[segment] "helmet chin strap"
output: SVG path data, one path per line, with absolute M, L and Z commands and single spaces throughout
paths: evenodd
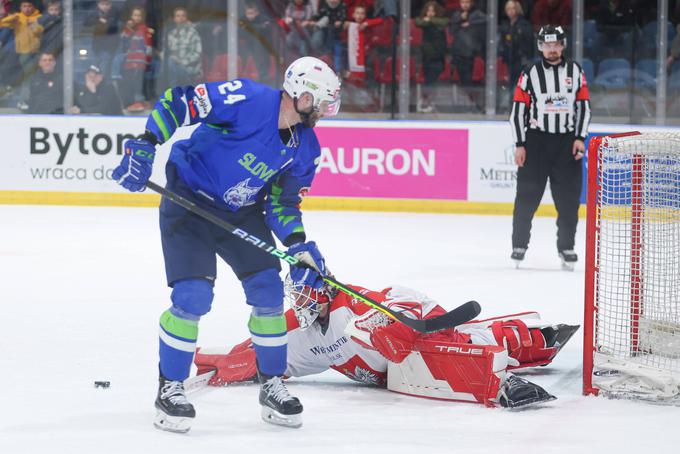
M 314 127 L 315 123 L 316 122 L 312 122 L 311 117 L 314 112 L 313 111 L 308 113 L 300 111 L 298 107 L 298 96 L 293 99 L 294 103 L 294 107 L 296 112 L 300 115 L 303 125 L 310 128 Z

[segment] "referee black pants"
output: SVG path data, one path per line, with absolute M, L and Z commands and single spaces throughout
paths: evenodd
M 529 244 L 532 220 L 544 193 L 547 180 L 550 179 L 551 193 L 558 213 L 557 220 L 557 251 L 574 249 L 575 236 L 578 220 L 582 180 L 582 165 L 580 160 L 575 160 L 572 154 L 572 149 L 575 138 L 573 134 L 551 134 L 528 129 L 526 141 L 526 157 L 524 166 L 518 168 L 517 181 L 517 189 L 513 214 L 513 223 L 512 242 L 513 248 L 527 248 Z

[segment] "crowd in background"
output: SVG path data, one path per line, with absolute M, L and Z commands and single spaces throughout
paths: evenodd
M 170 86 L 225 79 L 227 71 L 226 1 L 220 0 L 74 0 L 75 43 L 76 55 L 76 84 L 73 113 L 134 113 L 148 110 L 160 92 Z M 282 67 L 300 55 L 314 55 L 329 63 L 342 77 L 346 86 L 367 86 L 390 83 L 391 48 L 399 0 L 247 0 L 239 3 L 238 64 L 240 76 L 278 85 Z M 62 6 L 59 0 L 0 0 L 0 98 L 16 99 L 17 108 L 30 113 L 61 113 L 63 102 L 63 35 Z M 485 0 L 452 0 L 424 1 L 412 0 L 411 39 L 413 60 L 410 77 L 425 88 L 417 106 L 420 112 L 432 111 L 427 88 L 446 83 L 469 87 L 483 84 L 487 16 Z M 548 23 L 572 29 L 572 0 L 500 0 L 497 13 L 499 24 L 498 55 L 500 82 L 513 85 L 522 67 L 538 58 L 534 35 L 540 26 Z M 585 2 L 585 19 L 597 24 L 597 56 L 614 55 L 627 45 L 631 29 L 639 30 L 656 19 L 656 3 L 637 0 L 591 0 Z M 670 18 L 676 26 L 680 21 L 680 4 L 671 7 Z M 668 64 L 680 58 L 679 41 L 673 45 Z

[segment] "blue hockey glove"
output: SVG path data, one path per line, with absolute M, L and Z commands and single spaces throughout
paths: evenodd
M 298 243 L 291 246 L 287 251 L 288 255 L 292 255 L 302 262 L 310 266 L 312 268 L 305 268 L 290 265 L 290 275 L 293 282 L 300 284 L 307 285 L 313 288 L 320 288 L 324 283 L 321 277 L 327 274 L 324 258 L 318 248 L 315 242 L 311 241 L 310 242 Z
M 144 191 L 145 186 L 151 175 L 153 162 L 155 154 L 155 145 L 144 139 L 133 139 L 125 142 L 124 151 L 124 155 L 120 165 L 114 169 L 112 175 L 113 179 L 126 189 L 132 192 L 137 192 Z

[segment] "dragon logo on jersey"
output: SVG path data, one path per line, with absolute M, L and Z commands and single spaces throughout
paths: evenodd
M 377 375 L 373 372 L 369 370 L 356 366 L 353 373 L 348 370 L 345 370 L 346 375 L 351 379 L 355 381 L 372 385 L 383 386 L 383 379 Z
M 224 193 L 223 198 L 225 202 L 231 209 L 235 210 L 245 206 L 251 205 L 255 203 L 255 197 L 262 187 L 253 187 L 249 186 L 250 178 L 247 179 L 240 182 L 230 188 Z

